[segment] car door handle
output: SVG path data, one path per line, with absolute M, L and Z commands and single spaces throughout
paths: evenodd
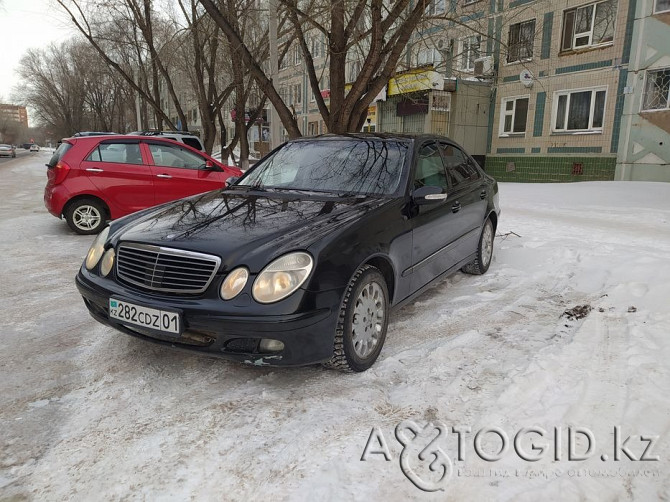
M 97 173 L 104 172 L 104 170 L 99 168 L 87 168 L 86 171 L 89 172 L 95 172 Z
M 457 212 L 461 209 L 461 206 L 460 202 L 455 202 L 451 207 L 452 212 L 456 213 Z
M 158 174 L 157 177 L 167 179 L 171 179 L 172 177 L 171 175 L 165 174 Z
M 487 191 L 486 190 L 482 190 L 480 193 L 480 197 L 481 199 L 485 199 L 487 195 Z

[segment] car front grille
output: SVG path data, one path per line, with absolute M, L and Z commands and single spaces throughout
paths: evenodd
M 220 258 L 216 256 L 177 249 L 131 243 L 124 243 L 119 245 L 117 252 L 116 270 L 118 279 L 122 283 L 140 288 L 144 290 L 168 293 L 187 294 L 197 294 L 205 291 L 213 279 L 220 264 Z

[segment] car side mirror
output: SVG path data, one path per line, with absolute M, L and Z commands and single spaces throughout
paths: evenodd
M 215 164 L 210 160 L 206 160 L 205 165 L 205 169 L 208 170 L 216 170 L 217 168 Z
M 434 204 L 446 201 L 448 195 L 442 187 L 434 186 L 424 186 L 414 190 L 412 197 L 414 202 L 418 205 L 423 205 Z
M 227 187 L 232 185 L 236 183 L 239 178 L 240 177 L 232 176 L 228 178 L 227 178 L 225 182 L 225 186 Z

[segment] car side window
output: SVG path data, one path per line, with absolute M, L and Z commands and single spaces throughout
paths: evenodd
M 143 162 L 140 150 L 139 144 L 135 143 L 102 143 L 95 148 L 87 158 L 87 161 L 120 163 L 129 164 L 142 165 Z
M 453 188 L 478 180 L 481 176 L 478 170 L 472 163 L 467 155 L 461 150 L 453 145 L 447 144 L 442 144 L 442 148 L 450 183 Z
M 153 144 L 148 145 L 156 166 L 171 167 L 196 170 L 205 168 L 205 160 L 197 155 L 175 145 Z
M 202 150 L 202 147 L 199 140 L 194 138 L 193 138 L 186 137 L 182 138 L 184 144 L 185 144 L 189 146 L 198 150 Z
M 435 186 L 447 189 L 447 179 L 444 165 L 437 143 L 429 143 L 422 146 L 419 151 L 414 179 L 414 189 L 424 186 Z

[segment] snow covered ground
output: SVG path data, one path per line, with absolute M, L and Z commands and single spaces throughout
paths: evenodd
M 0 354 L 0 499 L 65 500 L 409 500 L 669 500 L 670 494 L 670 184 L 622 182 L 542 185 L 501 183 L 502 212 L 493 263 L 486 276 L 455 275 L 394 314 L 385 347 L 377 364 L 365 374 L 345 375 L 315 367 L 292 369 L 256 368 L 178 352 L 130 338 L 93 322 L 78 296 L 73 279 L 92 238 L 72 235 L 64 224 L 48 214 L 41 203 L 47 153 L 0 164 L 1 349 Z M 403 450 L 393 431 L 406 419 L 419 425 L 444 423 L 450 432 L 434 441 L 450 459 L 451 473 L 439 485 L 440 472 L 431 472 L 417 455 L 437 434 L 421 434 Z M 589 461 L 568 460 L 568 435 L 580 428 L 592 432 L 596 445 Z M 501 460 L 486 462 L 475 453 L 475 434 L 483 430 L 480 450 L 490 457 L 502 446 L 492 427 L 510 439 Z M 381 454 L 369 454 L 361 460 L 373 426 L 386 442 L 390 462 Z M 548 434 L 525 433 L 519 446 L 540 460 L 529 463 L 514 452 L 514 435 L 525 427 L 542 427 Z M 409 465 L 422 481 L 444 489 L 433 493 L 422 492 L 402 472 Z M 613 443 L 616 425 L 633 459 L 659 457 L 658 461 L 631 460 Z M 563 315 L 566 310 L 585 305 L 592 308 L 581 320 Z M 560 460 L 554 460 L 554 428 L 561 429 Z M 462 435 L 462 461 L 452 428 L 471 428 Z M 584 434 L 576 434 L 576 453 L 584 453 L 588 446 Z M 548 447 L 543 454 L 531 449 L 529 440 Z

